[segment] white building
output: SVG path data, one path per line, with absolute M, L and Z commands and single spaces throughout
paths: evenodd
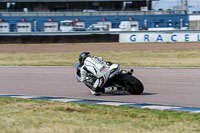
M 186 10 L 191 13 L 194 12 L 200 12 L 200 0 L 161 0 L 157 1 L 153 1 L 152 4 L 152 9 L 157 10 L 161 9 L 164 10 L 170 9 L 173 10 Z

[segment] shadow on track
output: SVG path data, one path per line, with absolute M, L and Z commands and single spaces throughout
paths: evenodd
M 143 92 L 142 94 L 138 95 L 131 94 L 127 92 L 119 92 L 112 94 L 106 93 L 108 94 L 103 94 L 103 96 L 118 96 L 131 95 L 135 96 L 146 95 L 157 95 L 159 93 L 155 93 Z

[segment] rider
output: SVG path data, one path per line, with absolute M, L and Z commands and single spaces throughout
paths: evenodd
M 106 64 L 102 62 L 103 60 L 103 58 L 101 57 L 93 56 L 92 58 L 89 52 L 83 52 L 79 55 L 80 69 L 80 81 L 82 82 L 91 89 L 93 94 L 99 94 L 105 90 L 102 88 L 101 88 L 103 84 L 104 80 L 104 76 L 103 69 L 105 68 Z M 90 73 L 95 76 L 95 80 L 91 83 L 86 81 L 87 79 L 87 74 Z

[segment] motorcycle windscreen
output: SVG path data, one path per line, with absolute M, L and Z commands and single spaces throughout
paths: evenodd
M 79 67 L 80 63 L 79 62 L 75 62 L 77 63 L 74 63 L 74 67 L 77 69 Z

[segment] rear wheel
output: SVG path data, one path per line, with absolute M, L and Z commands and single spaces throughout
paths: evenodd
M 126 88 L 126 91 L 132 94 L 134 94 L 138 95 L 142 93 L 143 93 L 144 89 L 144 87 L 140 80 L 133 76 L 127 73 L 128 74 L 122 74 L 118 75 L 118 77 L 116 83 Z

